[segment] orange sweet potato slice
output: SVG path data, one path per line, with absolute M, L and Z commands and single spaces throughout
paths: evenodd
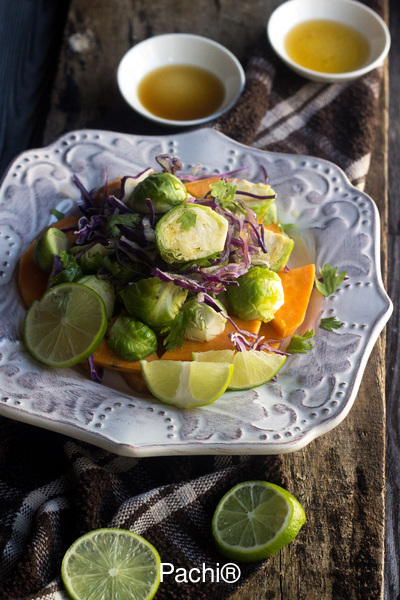
M 17 283 L 19 291 L 24 303 L 28 309 L 34 300 L 39 300 L 46 290 L 48 281 L 48 275 L 39 269 L 34 261 L 33 255 L 36 238 L 21 257 L 19 264 Z M 50 226 L 60 229 L 72 227 L 76 225 L 78 219 L 76 215 L 69 215 Z M 72 230 L 66 233 L 72 243 L 76 238 Z
M 96 367 L 102 367 L 123 372 L 140 372 L 140 361 L 132 361 L 126 360 L 118 356 L 108 345 L 104 338 L 94 353 L 93 356 L 94 363 Z M 144 360 L 150 361 L 159 359 L 157 353 L 153 353 Z
M 292 269 L 288 272 L 282 271 L 278 273 L 281 279 L 284 292 L 284 303 L 280 309 L 276 312 L 273 320 L 268 323 L 262 325 L 260 329 L 260 335 L 282 339 L 292 335 L 304 320 L 314 283 L 315 266 L 312 264 Z
M 269 230 L 273 232 L 273 233 L 277 233 L 282 234 L 282 229 L 278 226 L 280 225 L 273 223 L 268 224 L 270 225 L 264 225 L 264 228 Z
M 177 347 L 174 351 L 166 351 L 160 358 L 164 360 L 192 360 L 192 353 L 213 350 L 233 349 L 232 343 L 228 336 L 232 332 L 236 331 L 235 327 L 228 320 L 224 331 L 212 340 L 204 342 L 187 340 L 184 340 L 181 348 Z M 234 317 L 233 320 L 239 328 L 249 332 L 257 334 L 260 330 L 261 322 L 258 320 L 248 320 L 248 321 Z
M 220 180 L 222 177 L 211 177 L 209 178 L 203 179 L 191 182 L 185 183 L 185 187 L 187 191 L 192 197 L 199 198 L 204 198 L 210 190 L 210 185 Z

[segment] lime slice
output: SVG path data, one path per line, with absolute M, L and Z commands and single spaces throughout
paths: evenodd
M 234 372 L 228 387 L 231 390 L 247 390 L 265 384 L 276 375 L 286 360 L 286 356 L 274 353 L 269 353 L 262 351 L 251 350 L 235 353 L 230 350 L 219 350 L 193 353 L 193 360 L 198 361 L 231 362 L 234 366 Z
M 153 598 L 158 588 L 160 580 L 160 558 L 156 549 L 144 538 L 132 532 L 115 528 L 105 528 L 92 531 L 77 539 L 67 551 L 62 561 L 61 574 L 65 587 L 73 600 L 123 600 L 127 599 L 136 600 L 149 600 Z
M 212 534 L 217 547 L 224 556 L 239 562 L 250 562 L 264 559 L 276 553 L 295 538 L 306 519 L 304 510 L 296 498 L 279 486 L 263 481 L 249 481 L 238 484 L 234 487 L 222 498 L 217 507 L 212 520 Z
M 189 408 L 207 405 L 212 403 L 224 393 L 232 377 L 234 366 L 228 363 L 216 363 L 185 361 L 162 360 L 149 362 L 141 360 L 141 371 L 147 386 L 152 394 L 157 398 L 162 401 L 180 408 Z
M 49 366 L 64 367 L 70 367 L 80 362 L 92 354 L 99 345 L 105 333 L 107 325 L 106 309 L 103 301 L 97 293 L 88 287 L 75 283 L 63 283 L 48 290 L 39 301 L 35 301 L 26 313 L 24 324 L 24 339 L 29 352 L 38 360 Z
M 41 270 L 47 273 L 52 271 L 54 255 L 59 255 L 63 251 L 67 251 L 70 245 L 66 234 L 61 230 L 54 227 L 51 227 L 45 231 L 35 243 L 33 256 L 36 264 Z

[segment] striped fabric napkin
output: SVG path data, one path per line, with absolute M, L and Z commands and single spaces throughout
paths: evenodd
M 84 443 L 47 431 L 0 418 L 0 599 L 5 600 L 58 600 L 66 598 L 59 576 L 61 559 L 70 544 L 80 535 L 95 528 L 113 526 L 130 529 L 146 537 L 159 551 L 162 561 L 183 569 L 222 566 L 225 561 L 214 549 L 210 534 L 211 517 L 219 500 L 226 491 L 240 481 L 261 478 L 288 487 L 281 456 L 234 457 L 230 456 L 135 458 L 120 457 Z M 333 161 L 344 170 L 354 185 L 362 186 L 367 175 L 373 143 L 382 72 L 377 70 L 352 83 L 325 85 L 307 81 L 289 71 L 268 49 L 264 39 L 248 62 L 246 87 L 237 105 L 212 126 L 236 140 L 262 149 L 316 156 Z M 164 578 L 156 599 L 227 599 L 258 570 L 265 566 L 265 562 L 242 566 L 240 579 L 234 584 L 208 580 L 201 585 L 175 581 L 173 575 Z M 379 1 L 367 3 L 380 12 Z

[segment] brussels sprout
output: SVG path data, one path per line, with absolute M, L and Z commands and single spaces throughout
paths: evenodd
M 209 257 L 223 250 L 228 230 L 228 222 L 224 217 L 208 207 L 192 203 L 188 203 L 171 210 L 160 219 L 156 226 L 156 241 L 158 249 L 163 259 L 169 263 L 181 263 L 198 260 Z
M 36 240 L 34 247 L 33 257 L 36 264 L 41 270 L 47 273 L 51 273 L 53 266 L 54 256 L 59 255 L 64 251 L 68 251 L 70 244 L 67 235 L 61 230 L 54 227 L 50 227 Z
M 278 220 L 277 209 L 275 202 L 273 202 L 268 208 L 262 219 L 263 224 L 267 226 L 267 225 L 274 224 L 278 224 Z
M 264 235 L 264 239 L 266 247 L 268 251 L 267 253 L 260 252 L 259 254 L 253 256 L 251 260 L 252 264 L 268 267 L 271 271 L 280 271 L 287 263 L 294 246 L 294 241 L 288 236 L 286 234 L 273 232 L 265 228 Z
M 107 318 L 111 318 L 114 310 L 115 298 L 116 298 L 113 284 L 108 280 L 100 279 L 95 275 L 86 275 L 76 282 L 92 289 L 99 294 L 102 299 L 104 303 L 106 308 Z
M 238 277 L 238 286 L 228 286 L 226 293 L 226 297 L 233 313 L 237 316 L 246 320 L 258 319 L 264 322 L 270 321 L 273 317 L 275 313 L 282 305 L 284 301 L 284 294 L 282 284 L 278 275 L 266 268 L 256 267 L 250 267 L 248 272 Z
M 126 283 L 136 278 L 141 275 L 144 276 L 147 270 L 146 266 L 140 263 L 129 261 L 126 263 L 122 264 L 116 260 L 112 261 L 110 257 L 107 256 L 103 258 L 102 267 L 107 270 L 111 273 L 113 277 L 119 281 Z
M 269 185 L 260 183 L 256 184 L 246 180 L 240 180 L 236 182 L 236 191 L 235 198 L 239 199 L 252 209 L 256 214 L 259 219 L 263 218 L 274 201 L 276 196 L 275 192 Z M 244 192 L 245 194 L 237 193 L 239 192 Z M 246 194 L 252 194 L 250 195 L 244 195 Z
M 155 352 L 157 348 L 157 335 L 147 325 L 128 316 L 119 316 L 114 323 L 106 337 L 106 341 L 109 346 L 117 355 L 126 360 L 133 361 L 141 360 Z
M 175 206 L 179 205 L 187 199 L 188 194 L 184 185 L 178 178 L 170 173 L 161 172 L 151 174 L 142 181 L 133 189 L 131 194 L 124 199 L 129 207 L 136 211 L 144 213 L 150 213 L 149 208 L 146 203 L 146 199 L 150 199 L 152 203 L 155 213 L 165 213 Z
M 152 327 L 159 328 L 167 326 L 175 317 L 185 302 L 188 292 L 171 282 L 166 282 L 162 281 L 156 277 L 149 277 L 129 285 L 120 292 L 121 297 L 128 312 Z
M 204 303 L 200 303 L 196 297 L 185 302 L 182 311 L 185 312 L 190 311 L 190 315 L 184 331 L 184 337 L 190 340 L 205 341 L 209 341 L 213 339 L 224 331 L 226 322 L 226 318 L 211 307 Z M 220 306 L 224 310 L 223 305 L 216 301 Z
M 97 243 L 92 246 L 89 246 L 82 254 L 78 256 L 77 261 L 81 268 L 84 274 L 92 274 L 97 272 L 102 265 L 104 257 L 108 255 L 114 251 L 107 248 L 99 243 Z M 74 251 L 73 253 L 77 253 L 76 248 L 78 248 L 78 252 L 80 247 L 74 247 Z

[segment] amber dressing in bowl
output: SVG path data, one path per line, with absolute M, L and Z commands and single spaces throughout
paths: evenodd
M 370 50 L 368 41 L 362 34 L 352 27 L 336 21 L 321 19 L 316 19 L 303 22 L 295 26 L 290 30 L 285 39 L 285 49 L 289 57 L 295 62 L 305 68 L 324 73 L 344 73 L 354 71 L 362 67 L 367 61 Z
M 223 83 L 218 77 L 206 69 L 193 65 L 176 64 L 158 67 L 143 77 L 138 86 L 138 97 L 143 106 L 151 113 L 161 118 L 179 121 L 187 121 L 206 117 L 216 111 L 224 100 L 225 90 Z

